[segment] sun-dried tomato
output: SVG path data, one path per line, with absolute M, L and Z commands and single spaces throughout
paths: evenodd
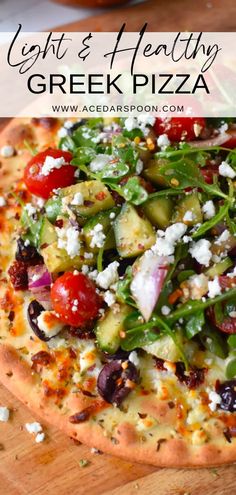
M 38 366 L 48 366 L 53 360 L 52 355 L 45 351 L 39 351 L 39 352 L 32 356 L 31 359 L 33 363 L 33 368 L 35 368 Z
M 28 286 L 28 279 L 27 264 L 21 261 L 14 261 L 12 265 L 10 267 L 8 271 L 9 276 L 12 284 L 15 290 L 27 290 Z
M 198 387 L 204 382 L 206 369 L 204 368 L 192 368 L 186 375 L 184 363 L 180 362 L 176 362 L 176 369 L 175 373 L 177 377 L 180 382 L 185 384 L 189 389 L 194 389 Z

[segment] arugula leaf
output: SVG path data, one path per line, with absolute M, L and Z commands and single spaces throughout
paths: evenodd
M 211 229 L 222 220 L 225 218 L 228 212 L 229 208 L 229 202 L 225 202 L 223 206 L 221 206 L 218 212 L 214 217 L 209 220 L 205 222 L 193 233 L 192 238 L 195 238 L 201 236 Z
M 129 172 L 129 166 L 122 161 L 117 161 L 119 162 L 114 161 L 114 163 L 111 162 L 104 166 L 100 175 L 102 179 L 111 179 L 118 180 L 122 177 L 126 176 Z
M 132 297 L 130 289 L 130 286 L 132 278 L 132 267 L 128 266 L 126 270 L 125 275 L 123 279 L 118 281 L 116 294 L 117 296 L 118 301 L 125 303 L 134 307 L 136 307 L 136 305 Z
M 199 310 L 201 311 L 196 312 L 196 314 L 192 315 L 187 322 L 185 327 L 186 335 L 188 339 L 192 339 L 196 334 L 200 333 L 205 322 L 205 319 L 203 310 Z
M 184 189 L 188 187 L 199 187 L 210 194 L 215 196 L 219 196 L 224 198 L 228 198 L 219 188 L 218 184 L 207 184 L 204 180 L 198 167 L 195 162 L 187 158 L 183 158 L 173 162 L 171 161 L 167 162 L 159 168 L 159 174 L 163 176 L 165 180 L 169 185 L 170 187 L 180 189 L 180 188 Z
M 223 337 L 219 332 L 214 329 L 213 329 L 206 325 L 203 329 L 199 336 L 201 342 L 208 351 L 221 358 L 224 359 L 226 358 L 228 353 L 228 349 L 227 344 Z
M 210 298 L 205 301 L 191 300 L 183 304 L 177 309 L 166 317 L 166 321 L 171 324 L 177 321 L 181 318 L 185 318 L 185 317 L 193 314 L 200 310 L 204 310 L 209 307 L 217 303 L 218 302 L 222 302 L 226 300 L 236 296 L 236 288 L 232 288 L 222 294 L 211 299 Z
M 64 151 L 69 151 L 73 153 L 74 154 L 76 153 L 77 147 L 73 139 L 69 136 L 66 136 L 60 139 L 58 147 Z
M 139 205 L 143 203 L 147 200 L 148 196 L 147 192 L 140 184 L 138 177 L 130 177 L 124 187 L 122 188 L 124 199 L 125 197 L 126 201 L 133 203 L 131 204 Z
M 126 338 L 121 340 L 121 347 L 123 350 L 130 351 L 144 346 L 152 343 L 159 339 L 163 335 L 159 332 L 152 329 L 151 329 L 146 332 L 141 332 L 137 329 L 133 329 L 126 332 Z
M 73 140 L 77 146 L 78 147 L 83 147 L 96 148 L 96 147 L 100 140 L 99 136 L 100 132 L 100 129 L 95 128 L 91 128 L 86 125 L 84 125 L 76 129 L 76 130 L 73 134 Z
M 96 152 L 94 148 L 86 147 L 79 147 L 81 148 L 77 148 L 74 159 L 73 159 L 71 163 L 74 165 L 87 164 L 91 162 L 96 156 Z
M 236 221 L 235 219 L 231 219 L 229 215 L 229 212 L 227 212 L 226 216 L 226 220 L 229 230 L 232 235 L 236 236 Z

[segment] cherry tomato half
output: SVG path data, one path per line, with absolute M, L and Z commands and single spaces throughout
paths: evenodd
M 24 181 L 28 189 L 31 193 L 46 199 L 48 199 L 53 189 L 61 188 L 69 186 L 75 183 L 75 168 L 70 163 L 72 159 L 72 153 L 56 149 L 49 148 L 48 150 L 39 153 L 30 160 L 25 169 L 24 176 Z M 48 155 L 49 156 L 55 159 L 60 158 L 64 158 L 65 162 L 60 168 L 53 168 L 46 176 L 42 172 L 42 168 Z
M 209 319 L 213 324 L 216 327 L 224 333 L 229 334 L 235 334 L 236 332 L 236 318 L 233 318 L 229 316 L 226 316 L 221 322 L 217 322 L 215 315 L 214 307 L 210 307 L 209 309 L 208 307 L 207 314 Z
M 188 141 L 196 140 L 197 138 L 195 131 L 195 126 L 196 124 L 203 129 L 206 127 L 206 122 L 205 118 L 199 117 L 182 117 L 184 118 L 176 117 L 171 118 L 167 118 L 161 119 L 162 118 L 157 118 L 154 125 L 154 129 L 157 136 L 162 134 L 166 134 L 171 142 Z
M 96 292 L 96 288 L 93 282 L 88 277 L 81 273 L 77 272 L 67 272 L 58 278 L 53 285 L 51 291 L 51 297 L 53 309 L 59 316 L 61 321 L 67 324 L 75 327 L 79 327 L 83 326 L 92 319 L 96 318 L 98 316 L 98 312 L 101 307 L 102 303 L 100 298 Z

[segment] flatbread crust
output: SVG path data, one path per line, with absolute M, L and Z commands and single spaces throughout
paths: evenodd
M 39 374 L 32 372 L 32 368 L 25 358 L 21 345 L 19 351 L 15 347 L 19 347 L 19 342 L 14 346 L 14 339 L 6 336 L 6 323 L 2 317 L 0 329 L 0 334 L 5 336 L 0 345 L 0 379 L 4 385 L 34 412 L 44 420 L 60 429 L 70 436 L 90 446 L 129 460 L 166 467 L 186 467 L 213 466 L 236 461 L 236 438 L 229 444 L 222 433 L 223 426 L 217 419 L 210 426 L 211 435 L 208 441 L 202 445 L 193 445 L 188 438 L 173 434 L 173 438 L 165 438 L 161 435 L 156 442 L 151 436 L 138 434 L 134 424 L 130 420 L 130 416 L 122 413 L 113 429 L 112 437 L 108 432 L 106 426 L 106 416 L 103 422 L 91 419 L 79 424 L 71 424 L 68 417 L 93 405 L 95 399 L 70 390 L 63 400 L 63 405 L 59 408 L 55 400 L 45 395 Z M 42 125 L 32 126 L 30 119 L 13 120 L 5 129 L 0 136 L 0 147 L 9 144 L 14 146 L 18 151 L 18 155 L 11 158 L 1 159 L 0 179 L 1 193 L 5 191 L 15 182 L 21 178 L 23 167 L 30 157 L 30 152 L 21 149 L 24 139 L 36 146 L 41 150 L 55 143 L 59 123 L 51 128 Z M 167 402 L 155 400 L 154 394 L 143 398 L 142 403 L 142 413 L 150 414 L 155 418 L 161 429 L 170 424 L 174 428 L 177 419 L 176 412 L 169 408 Z M 107 421 L 117 414 L 117 409 L 109 405 Z M 127 398 L 128 404 L 137 399 L 132 394 Z

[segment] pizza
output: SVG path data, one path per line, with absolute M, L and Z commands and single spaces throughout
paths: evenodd
M 55 119 L 49 118 L 13 119 L 2 132 L 0 138 L 1 165 L 0 170 L 0 378 L 3 384 L 44 420 L 56 426 L 72 437 L 94 448 L 134 461 L 161 466 L 211 466 L 236 461 L 236 225 L 235 221 L 236 153 L 236 135 L 234 119 L 176 118 L 162 119 L 146 114 L 127 118 Z

